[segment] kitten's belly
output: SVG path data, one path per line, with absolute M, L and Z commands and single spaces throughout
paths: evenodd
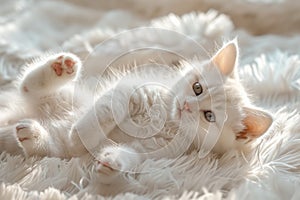
M 148 152 L 152 152 L 163 148 L 167 146 L 172 140 L 173 139 L 177 129 L 173 127 L 172 129 L 171 129 L 167 127 L 169 125 L 165 125 L 160 131 L 155 131 L 150 133 L 144 130 L 146 130 L 147 129 L 133 130 L 132 132 L 128 132 L 128 130 L 124 130 L 121 125 L 117 127 L 108 135 L 109 139 L 110 139 L 117 143 L 122 144 L 127 144 L 133 147 L 139 152 L 147 153 Z
M 174 94 L 170 93 L 169 89 L 158 84 L 150 83 L 152 84 L 143 84 L 139 87 L 135 87 L 134 91 L 131 95 L 129 102 L 128 111 L 129 115 L 120 123 L 118 123 L 116 128 L 110 133 L 108 137 L 117 143 L 124 143 L 132 145 L 136 145 L 134 149 L 139 149 L 144 152 L 147 151 L 153 151 L 161 148 L 167 145 L 172 138 L 174 134 L 169 127 L 170 127 L 170 120 L 174 108 L 173 107 L 177 105 L 174 101 Z M 177 125 L 172 124 L 172 128 Z

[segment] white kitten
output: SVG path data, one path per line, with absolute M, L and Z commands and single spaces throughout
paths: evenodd
M 107 100 L 112 102 L 111 110 L 104 115 L 108 116 L 110 112 L 116 115 L 111 117 L 111 131 L 109 131 L 108 137 L 119 143 L 129 143 L 130 148 L 122 145 L 105 147 L 97 156 L 96 170 L 101 174 L 105 173 L 103 167 L 111 172 L 129 170 L 141 161 L 147 158 L 159 158 L 164 157 L 173 158 L 180 155 L 190 149 L 201 150 L 204 154 L 211 150 L 218 153 L 223 153 L 231 149 L 247 150 L 251 141 L 265 133 L 273 121 L 271 116 L 265 112 L 251 105 L 243 88 L 239 81 L 235 68 L 237 64 L 238 50 L 236 42 L 232 41 L 224 46 L 211 60 L 203 61 L 196 59 L 186 62 L 181 62 L 179 68 L 168 69 L 148 66 L 123 76 L 113 90 L 117 94 L 112 98 Z M 115 127 L 116 119 L 120 123 Z M 102 180 L 110 180 L 101 176 Z M 116 101 L 116 95 L 120 99 Z M 103 126 L 100 118 L 99 123 Z M 158 122 L 163 122 L 163 126 Z M 156 70 L 160 72 L 155 74 Z
M 103 183 L 110 183 L 120 176 L 120 172 L 130 170 L 145 159 L 166 157 L 173 158 L 194 149 L 205 153 L 211 150 L 218 153 L 223 153 L 231 149 L 237 149 L 244 150 L 248 148 L 247 143 L 264 134 L 272 123 L 272 119 L 269 114 L 254 107 L 250 104 L 244 89 L 240 83 L 235 68 L 237 64 L 238 50 L 236 42 L 231 41 L 218 51 L 212 59 L 206 61 L 192 60 L 188 62 L 180 62 L 180 66 L 158 66 L 153 64 L 141 67 L 129 66 L 120 71 L 114 70 L 100 77 L 99 87 L 94 93 L 84 85 L 86 78 L 78 79 L 82 63 L 75 55 L 66 53 L 54 55 L 28 68 L 17 87 L 21 91 L 19 96 L 14 90 L 6 93 L 4 97 L 13 96 L 17 99 L 16 103 L 12 102 L 2 111 L 8 114 L 1 120 L 3 136 L 11 126 L 19 141 L 18 144 L 27 155 L 56 156 L 62 157 L 79 156 L 88 151 L 96 157 L 95 169 Z M 74 89 L 74 79 L 80 80 Z

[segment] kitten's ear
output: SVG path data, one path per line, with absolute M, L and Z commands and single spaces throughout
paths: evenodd
M 224 47 L 220 49 L 212 59 L 212 63 L 213 62 L 215 66 L 217 66 L 222 74 L 226 76 L 233 74 L 235 66 L 237 63 L 238 55 L 238 51 L 237 40 L 235 39 L 225 45 Z
M 243 108 L 244 112 L 245 112 L 246 116 L 243 121 L 243 123 L 245 127 L 244 131 L 243 131 L 237 135 L 237 139 L 242 139 L 251 138 L 251 139 L 259 137 L 265 133 L 269 128 L 271 125 L 273 121 L 271 115 L 261 110 L 247 107 L 248 108 Z

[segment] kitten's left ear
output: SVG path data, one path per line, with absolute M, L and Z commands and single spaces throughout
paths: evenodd
M 221 73 L 226 76 L 233 75 L 234 73 L 234 69 L 236 64 L 237 66 L 238 55 L 238 51 L 237 40 L 235 39 L 224 45 L 224 47 L 220 49 L 212 59 L 213 64 L 218 67 Z
M 273 121 L 271 115 L 261 110 L 253 108 L 246 108 L 244 107 L 243 109 L 246 115 L 243 121 L 243 123 L 245 127 L 245 129 L 237 135 L 237 139 L 246 139 L 248 138 L 253 139 L 259 137 L 265 133 L 269 128 L 271 125 Z

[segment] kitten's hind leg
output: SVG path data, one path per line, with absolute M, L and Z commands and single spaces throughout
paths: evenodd
M 75 55 L 70 53 L 61 53 L 50 56 L 45 60 L 36 63 L 29 67 L 25 73 L 20 85 L 20 89 L 22 94 L 26 96 L 34 97 L 38 97 L 50 94 L 54 92 L 69 82 L 73 80 L 78 76 L 81 66 L 81 62 L 79 58 Z
M 132 173 L 132 171 L 136 165 L 140 163 L 140 158 L 137 152 L 133 149 L 129 147 L 121 145 L 116 145 L 118 146 L 109 146 L 102 149 L 100 153 L 96 156 L 95 171 L 99 178 L 99 182 L 106 184 L 108 184 L 120 179 L 122 174 L 127 173 Z
M 37 121 L 30 119 L 26 119 L 17 123 L 14 128 L 15 133 L 20 146 L 22 147 L 24 152 L 27 156 L 36 155 L 45 156 L 49 154 L 49 146 L 51 138 L 50 138 L 48 133 Z

